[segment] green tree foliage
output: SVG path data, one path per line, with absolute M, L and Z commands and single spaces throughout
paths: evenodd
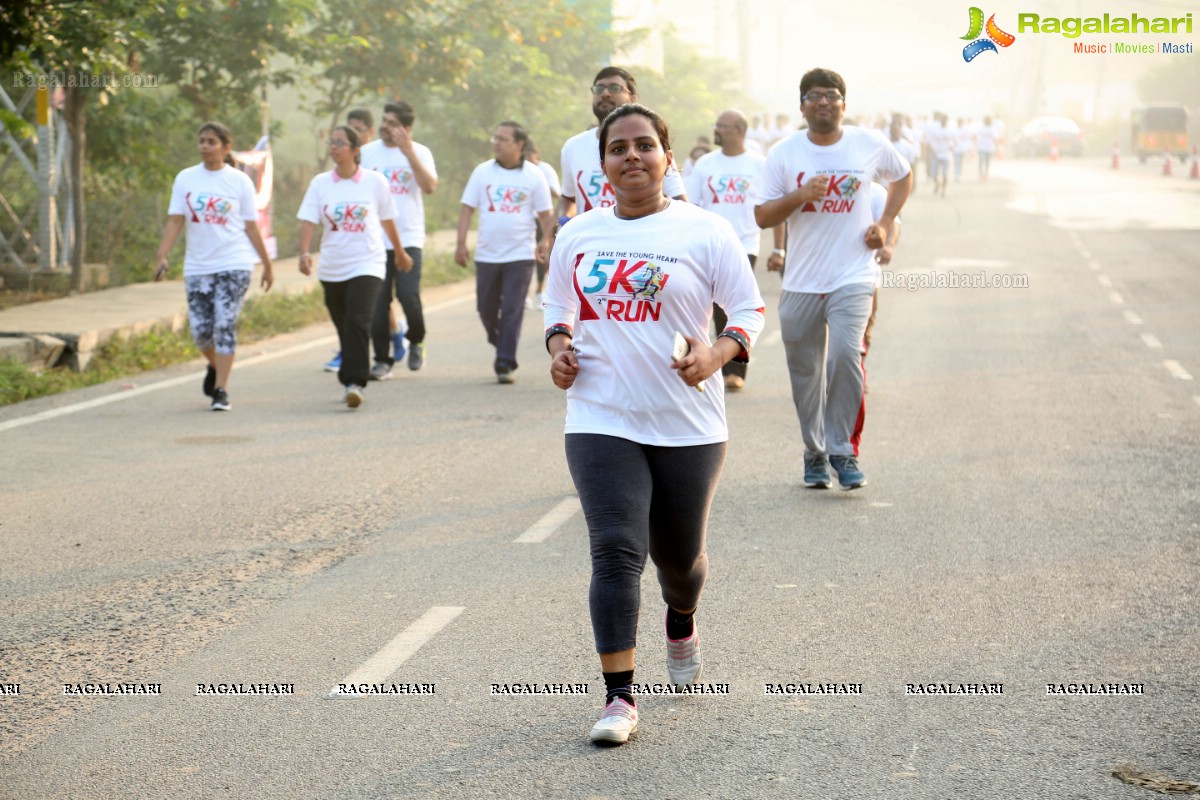
M 312 56 L 315 32 L 309 28 L 309 20 L 320 6 L 315 0 L 189 0 L 168 6 L 164 12 L 148 18 L 144 24 L 145 40 L 142 58 L 145 70 L 159 77 L 160 82 L 175 87 L 194 109 L 196 121 L 230 117 L 233 110 L 258 105 L 263 87 L 295 82 L 300 71 L 296 66 L 278 67 L 277 53 L 302 61 Z

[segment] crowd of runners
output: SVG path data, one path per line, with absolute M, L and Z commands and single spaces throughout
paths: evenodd
M 865 366 L 881 273 L 899 239 L 901 209 L 914 186 L 915 166 L 923 159 L 936 193 L 945 194 L 951 162 L 958 180 L 968 153 L 975 154 L 981 179 L 1003 136 L 990 120 L 951 126 L 943 114 L 916 122 L 901 115 L 855 126 L 846 121 L 848 86 L 834 70 L 810 69 L 799 82 L 799 130 L 782 114 L 772 121 L 727 108 L 713 122 L 712 137 L 688 152 L 685 175 L 677 167 L 667 120 L 639 103 L 636 79 L 622 67 L 605 67 L 588 87 L 596 123 L 562 145 L 559 174 L 540 158 L 530 134 L 518 120 L 498 121 L 491 136 L 492 156 L 475 167 L 461 195 L 455 261 L 475 268 L 477 312 L 494 351 L 493 372 L 501 385 L 514 382 L 523 313 L 536 304 L 543 314 L 551 383 L 566 392 L 565 455 L 587 521 L 593 570 L 589 598 L 595 643 L 607 692 L 605 706 L 589 737 L 599 744 L 623 744 L 639 726 L 634 677 L 642 573 L 648 556 L 655 564 L 665 606 L 666 662 L 670 683 L 683 687 L 699 680 L 703 669 L 696 615 L 707 574 L 707 518 L 723 464 L 728 436 L 724 395 L 746 388 L 747 366 L 768 314 L 753 275 L 763 230 L 771 231 L 773 247 L 765 266 L 782 277 L 778 315 L 803 453 L 796 482 L 806 488 L 856 490 L 868 484 L 858 459 L 865 416 Z M 362 405 L 369 381 L 387 380 L 398 363 L 418 371 L 426 365 L 426 329 L 420 294 L 425 197 L 439 187 L 433 152 L 413 138 L 417 112 L 405 102 L 383 105 L 377 129 L 370 109 L 354 109 L 326 142 L 333 168 L 313 178 L 300 207 L 300 270 L 318 276 L 341 350 L 325 368 L 336 372 L 348 407 Z M 209 124 L 199 130 L 200 164 L 180 172 L 173 188 L 155 279 L 165 276 L 168 250 L 186 229 L 185 281 L 193 337 L 210 364 L 203 388 L 214 410 L 227 411 L 238 312 L 257 254 L 268 289 L 274 273 L 254 222 L 253 188 L 228 161 L 233 142 L 224 126 Z M 615 498 L 608 489 L 618 475 L 629 491 Z M 477 214 L 477 239 L 472 254 L 467 234 Z M 311 248 L 320 227 L 320 257 Z M 536 303 L 528 299 L 536 275 Z

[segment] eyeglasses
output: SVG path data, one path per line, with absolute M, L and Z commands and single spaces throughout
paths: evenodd
M 625 85 L 616 83 L 601 84 L 597 83 L 591 87 L 592 95 L 600 95 L 606 92 L 610 94 L 616 94 L 627 93 L 629 90 Z
M 824 100 L 832 104 L 836 104 L 844 99 L 843 95 L 837 92 L 815 92 L 811 91 L 801 96 L 801 100 L 816 104 Z
M 350 145 L 348 141 L 344 140 L 331 140 L 333 139 L 327 141 L 327 145 L 330 147 L 349 147 Z

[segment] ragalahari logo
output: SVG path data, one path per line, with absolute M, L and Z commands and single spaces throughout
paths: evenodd
M 968 33 L 960 38 L 966 40 L 973 40 L 963 48 L 963 57 L 966 62 L 970 62 L 984 52 L 998 52 L 997 45 L 1001 47 L 1009 47 L 1015 40 L 1014 36 L 1001 30 L 995 23 L 995 14 L 989 17 L 985 27 L 983 10 L 976 7 L 969 8 L 970 26 Z M 986 30 L 987 38 L 979 38 L 981 33 Z

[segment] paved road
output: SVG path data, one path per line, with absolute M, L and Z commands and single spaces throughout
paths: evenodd
M 351 414 L 321 364 L 331 346 L 325 325 L 255 346 L 263 358 L 234 372 L 232 414 L 209 413 L 195 365 L 143 376 L 136 394 L 113 384 L 0 411 L 2 457 L 0 684 L 20 683 L 20 696 L 0 696 L 0 797 L 493 798 L 497 797 L 1132 798 L 1150 795 L 1109 776 L 1118 763 L 1199 783 L 1200 387 L 1200 335 L 1195 331 L 1200 215 L 1198 184 L 1158 182 L 1150 169 L 1109 173 L 1101 162 L 1003 163 L 990 183 L 953 185 L 946 200 L 920 192 L 911 201 L 894 271 L 918 289 L 885 288 L 869 369 L 869 414 L 862 460 L 872 485 L 854 494 L 800 490 L 800 447 L 775 323 L 769 323 L 743 394 L 729 398 L 732 442 L 709 533 L 712 570 L 701 613 L 708 682 L 730 685 L 728 697 L 645 697 L 642 729 L 628 747 L 600 751 L 585 741 L 603 696 L 586 616 L 587 544 L 562 454 L 563 397 L 548 384 L 537 319 L 528 318 L 517 385 L 497 386 L 469 294 L 444 297 L 432 313 L 428 369 L 370 388 L 365 407 Z M 647 573 L 638 682 L 663 682 L 661 602 Z M 161 696 L 64 697 L 64 683 L 161 684 Z M 1144 695 L 1047 697 L 1046 684 L 1143 684 Z M 198 684 L 293 684 L 294 696 L 197 696 Z M 492 684 L 587 684 L 587 696 L 493 696 Z M 862 684 L 856 696 L 764 695 L 765 684 Z M 907 684 L 1003 684 L 1003 695 L 906 695 Z M 435 693 L 330 698 L 343 682 L 392 684 Z M 1028 288 L 920 288 L 976 274 Z M 56 408 L 62 414 L 5 430 L 4 425 Z M 759 275 L 772 309 L 779 280 Z

